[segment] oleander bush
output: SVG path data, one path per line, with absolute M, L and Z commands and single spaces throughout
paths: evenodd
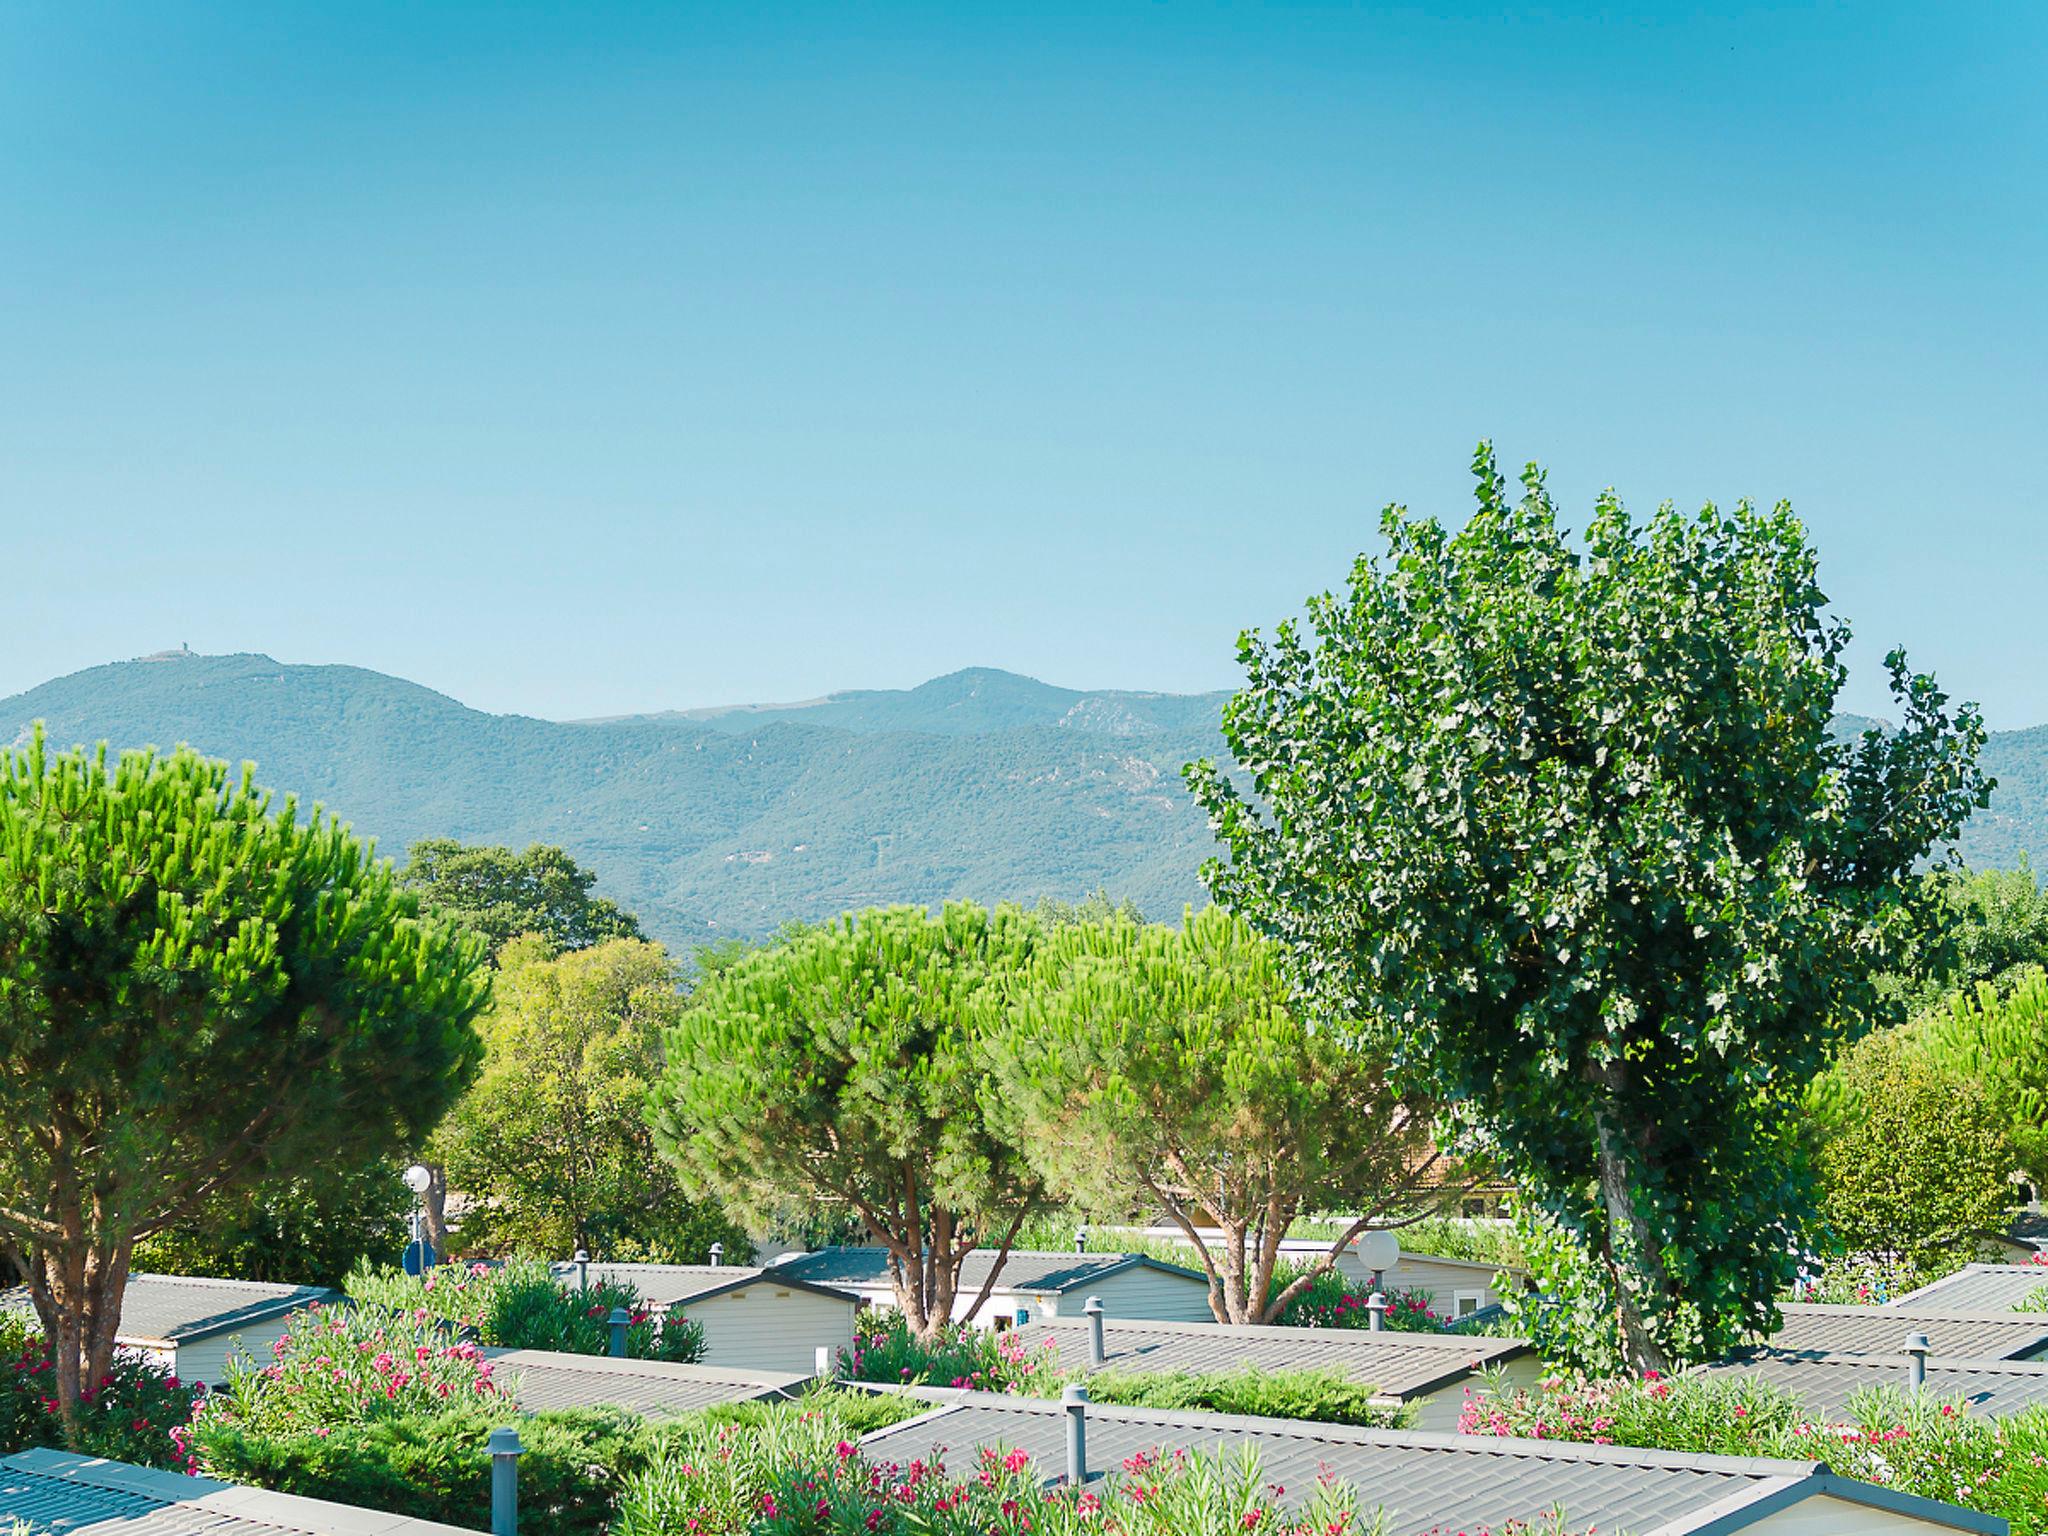
M 935 1344 L 921 1343 L 898 1310 L 886 1309 L 863 1314 L 851 1348 L 840 1351 L 840 1374 L 843 1379 L 883 1383 L 958 1387 L 990 1392 L 1041 1395 L 1057 1392 L 1062 1376 L 1058 1352 L 1050 1336 L 1038 1347 L 1026 1347 L 1015 1334 L 978 1329 L 967 1323 L 948 1324 Z
M 188 1386 L 163 1367 L 127 1351 L 120 1351 L 106 1377 L 81 1391 L 79 1450 L 87 1454 L 160 1467 L 186 1470 L 186 1458 L 171 1433 L 188 1420 L 204 1387 Z M 0 1311 L 0 1455 L 64 1444 L 54 1384 L 54 1368 L 33 1314 Z
M 1333 1369 L 1296 1369 L 1268 1372 L 1249 1366 L 1231 1370 L 1158 1372 L 1101 1371 L 1086 1378 L 1090 1398 L 1098 1403 L 1169 1410 L 1192 1410 L 1386 1428 L 1405 1427 L 1413 1418 L 1403 1407 L 1376 1402 L 1374 1388 L 1352 1381 Z
M 1278 1325 L 1325 1328 L 1368 1328 L 1370 1287 L 1355 1284 L 1333 1269 L 1320 1276 L 1274 1320 Z M 1450 1320 L 1434 1311 L 1432 1293 L 1421 1290 L 1392 1290 L 1385 1292 L 1388 1305 L 1385 1320 L 1387 1328 L 1404 1331 L 1442 1332 Z M 1305 1266 L 1286 1266 L 1273 1277 L 1276 1291 L 1291 1283 Z
M 1580 1441 L 1686 1452 L 1707 1452 L 1824 1461 L 1836 1471 L 1899 1490 L 1938 1499 L 2008 1520 L 2013 1536 L 2048 1536 L 2048 1408 L 2033 1408 L 2003 1419 L 1978 1418 L 1961 1401 L 1887 1387 L 1857 1393 L 1840 1416 L 1810 1415 L 1792 1395 L 1760 1381 L 1688 1374 L 1597 1380 L 1554 1376 L 1534 1390 L 1507 1390 L 1496 1376 L 1468 1403 L 1461 1426 L 1468 1433 Z
M 453 1327 L 472 1330 L 479 1342 L 494 1347 L 543 1349 L 597 1355 L 610 1353 L 609 1318 L 614 1307 L 623 1307 L 632 1319 L 626 1341 L 628 1357 L 693 1364 L 702 1359 L 704 1344 L 701 1324 L 685 1316 L 660 1316 L 629 1283 L 592 1281 L 585 1292 L 556 1279 L 543 1261 L 517 1258 L 499 1267 L 450 1265 L 416 1278 L 391 1267 L 360 1266 L 343 1282 L 346 1293 L 359 1304 L 404 1313 L 423 1311 Z

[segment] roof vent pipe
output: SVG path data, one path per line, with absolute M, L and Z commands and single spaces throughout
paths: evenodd
M 1066 1473 L 1069 1486 L 1079 1489 L 1084 1486 L 1088 1478 L 1086 1450 L 1086 1410 L 1089 1399 L 1085 1386 L 1071 1382 L 1063 1388 L 1062 1402 L 1066 1420 Z
M 714 1267 L 722 1266 L 724 1247 L 723 1242 L 715 1241 L 710 1245 L 709 1252 L 710 1264 Z
M 1383 1293 L 1374 1290 L 1369 1297 L 1366 1305 L 1369 1315 L 1369 1330 L 1373 1332 L 1385 1331 L 1385 1319 L 1388 1308 L 1387 1300 Z
M 1104 1306 L 1098 1296 L 1089 1296 L 1082 1309 L 1088 1321 L 1089 1347 L 1090 1364 L 1092 1368 L 1101 1368 L 1107 1361 L 1104 1325 Z
M 506 1426 L 493 1429 L 488 1436 L 486 1448 L 492 1462 L 491 1481 L 491 1536 L 517 1536 L 518 1461 L 524 1449 L 516 1428 Z
M 1916 1332 L 1908 1335 L 1903 1350 L 1908 1356 L 1908 1377 L 1910 1389 L 1916 1392 L 1923 1390 L 1925 1385 L 1927 1360 L 1931 1350 L 1931 1345 L 1926 1333 Z
M 614 1306 L 609 1316 L 609 1354 L 615 1358 L 624 1358 L 627 1353 L 627 1332 L 631 1322 L 630 1314 L 622 1307 Z
M 587 1293 L 590 1256 L 586 1249 L 580 1247 L 574 1252 L 572 1261 L 576 1267 L 579 1293 Z

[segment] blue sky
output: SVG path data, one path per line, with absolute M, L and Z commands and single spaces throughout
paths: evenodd
M 9 568 L 0 696 L 69 670 L 174 644 L 370 666 L 427 682 L 479 707 L 565 717 L 904 684 L 977 663 L 1073 685 L 1195 689 L 1232 683 L 1234 636 L 1339 579 L 1389 499 L 1462 516 L 1473 442 L 1543 462 L 1574 509 L 1610 482 L 1634 503 L 1790 497 L 1822 546 L 1824 582 L 1860 636 L 1850 706 L 1882 704 L 1876 656 L 1897 641 L 2003 728 L 2048 722 L 2038 472 L 2048 394 L 2048 41 L 2035 6 L 1849 5 L 1575 8 L 1132 6 L 9 5 L 0 15 L 0 513 Z

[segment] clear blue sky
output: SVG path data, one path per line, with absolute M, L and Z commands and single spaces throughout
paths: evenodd
M 68 1 L 0 10 L 0 510 L 6 573 L 0 691 L 175 643 L 395 671 L 488 709 L 572 716 L 907 684 L 967 664 L 999 665 L 1068 684 L 1195 689 L 1232 683 L 1234 635 L 1338 579 L 1389 499 L 1463 515 L 1472 443 L 1543 460 L 1575 509 L 1610 482 L 1634 503 L 1791 497 L 1822 545 L 1824 581 L 1860 636 L 1852 707 L 1880 705 L 1875 656 L 1897 641 L 2003 727 L 2048 722 L 2040 458 L 2048 433 L 2048 27 L 2037 4 L 1550 8 L 1141 6 L 95 5 Z

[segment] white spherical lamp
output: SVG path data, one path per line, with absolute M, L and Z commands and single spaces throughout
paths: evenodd
M 1392 1267 L 1400 1257 L 1401 1249 L 1397 1236 L 1391 1230 L 1371 1230 L 1362 1235 L 1357 1244 L 1360 1261 L 1366 1270 L 1376 1275 Z
M 414 1194 L 425 1194 L 432 1184 L 432 1174 L 426 1166 L 415 1163 L 406 1169 L 403 1176 L 406 1185 Z

